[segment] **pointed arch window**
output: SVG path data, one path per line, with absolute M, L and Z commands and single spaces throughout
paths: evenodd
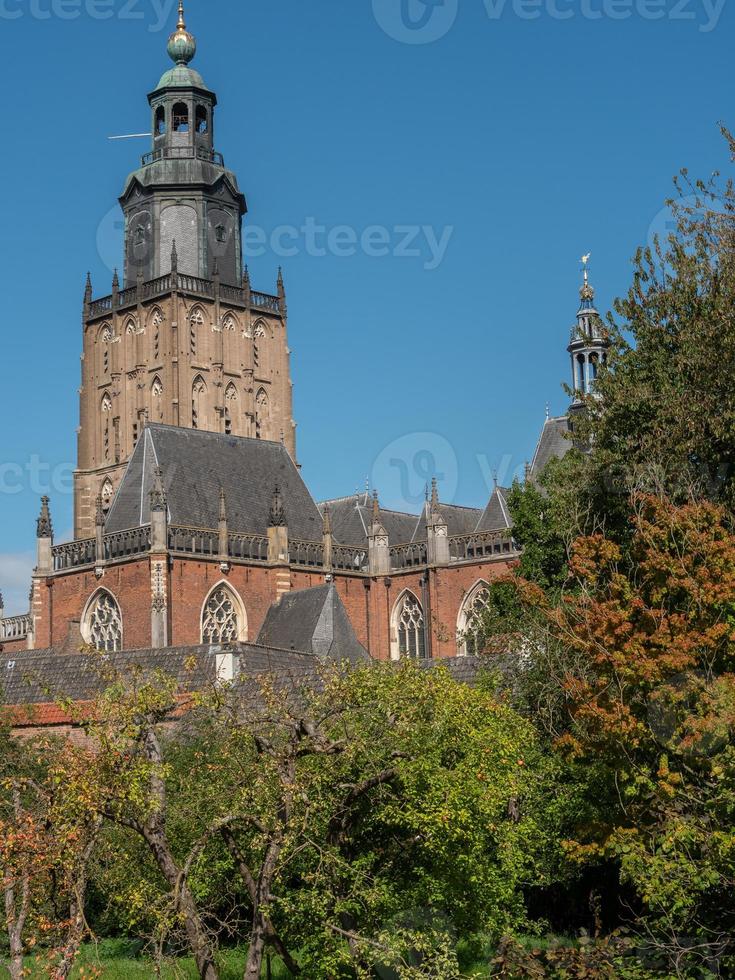
M 189 133 L 189 109 L 186 103 L 181 102 L 174 105 L 172 112 L 172 124 L 174 132 L 181 133 Z
M 102 652 L 117 652 L 121 650 L 123 634 L 122 618 L 119 606 L 112 594 L 106 590 L 100 590 L 91 599 L 84 614 L 82 624 L 82 635 L 86 642 Z
M 395 659 L 410 657 L 416 659 L 422 659 L 426 658 L 425 623 L 424 614 L 421 604 L 413 593 L 405 592 L 398 601 L 395 608 L 393 617 L 395 640 L 394 649 Z
M 149 321 L 151 329 L 151 333 L 152 351 L 154 362 L 158 362 L 160 358 L 160 329 L 164 321 L 162 311 L 156 306 L 151 315 Z
M 264 437 L 264 427 L 267 423 L 269 419 L 269 403 L 268 396 L 264 388 L 260 388 L 256 395 L 255 406 L 255 436 L 258 440 Z
M 101 329 L 99 335 L 99 341 L 101 352 L 101 370 L 103 375 L 108 375 L 110 370 L 110 344 L 112 339 L 112 335 L 109 325 L 104 325 Z
M 157 375 L 153 381 L 151 388 L 152 418 L 157 421 L 163 421 L 163 384 Z
M 485 632 L 485 617 L 490 601 L 490 595 L 489 586 L 484 582 L 480 582 L 468 593 L 461 607 L 458 622 L 458 650 L 461 655 L 478 656 L 483 652 Z
M 106 517 L 110 509 L 114 495 L 114 491 L 112 483 L 109 479 L 106 479 L 103 484 L 100 492 L 102 503 L 102 509 L 103 513 Z
M 233 420 L 237 415 L 237 407 L 238 397 L 237 390 L 234 384 L 230 383 L 227 388 L 225 396 L 225 414 L 224 418 L 225 426 L 225 434 L 233 434 Z
M 201 376 L 197 376 L 192 387 L 192 428 L 206 428 L 206 384 Z
M 202 614 L 202 642 L 206 644 L 217 644 L 240 641 L 247 639 L 247 629 L 245 612 L 241 602 L 234 592 L 225 584 L 220 584 L 214 588 L 204 603 Z
M 111 424 L 112 402 L 109 393 L 105 392 L 101 401 L 102 427 L 103 454 L 105 461 L 109 461 L 111 457 Z
M 201 308 L 197 307 L 192 310 L 189 318 L 190 322 L 190 352 L 192 356 L 197 356 L 198 352 L 198 344 L 200 328 L 204 326 L 204 315 Z

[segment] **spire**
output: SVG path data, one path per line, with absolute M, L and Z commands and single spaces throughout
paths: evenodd
M 171 269 L 172 273 L 177 273 L 178 269 L 178 256 L 176 246 L 176 241 L 174 238 L 172 243 L 171 258 Z
M 583 278 L 579 292 L 581 302 L 571 334 L 570 344 L 567 349 L 571 358 L 573 402 L 571 408 L 575 411 L 582 408 L 587 397 L 594 395 L 597 378 L 601 367 L 605 365 L 610 342 L 594 303 L 594 290 L 589 279 L 589 261 L 592 253 L 586 253 L 581 259 Z
M 0 592 L 0 619 L 4 618 L 3 617 L 4 611 L 4 601 L 3 596 L 1 590 Z
M 438 512 L 439 508 L 438 486 L 436 477 L 433 476 L 431 486 L 431 509 L 432 513 Z
M 196 41 L 193 35 L 187 31 L 185 21 L 183 0 L 179 0 L 177 30 L 169 37 L 167 48 L 168 55 L 176 65 L 185 67 L 192 61 L 196 53 Z
M 220 490 L 219 507 L 219 521 L 222 522 L 227 520 L 226 499 L 224 488 L 222 487 Z
M 160 466 L 157 466 L 154 471 L 153 483 L 150 492 L 150 508 L 152 512 L 165 512 L 167 509 L 167 498 L 163 480 L 163 473 Z
M 372 497 L 372 520 L 373 524 L 380 524 L 380 510 L 378 493 L 377 489 L 374 489 Z
M 114 269 L 112 284 L 112 289 L 113 293 L 119 291 L 119 280 L 117 268 Z
M 283 527 L 287 526 L 282 495 L 279 487 L 277 483 L 274 488 L 269 515 L 269 527 Z
M 92 288 L 91 275 L 88 271 L 86 278 L 85 288 L 84 295 L 84 299 L 85 305 L 88 305 L 91 300 L 92 296 Z
M 286 294 L 283 276 L 282 267 L 279 266 L 277 284 L 277 291 L 279 302 L 280 312 L 285 316 L 287 312 Z
M 39 517 L 37 520 L 37 538 L 53 538 L 53 529 L 49 505 L 50 501 L 48 496 L 41 497 L 41 509 Z
M 588 264 L 592 253 L 588 253 L 582 256 L 583 283 L 580 289 L 580 295 L 582 302 L 582 308 L 592 308 L 594 297 L 594 290 L 589 281 L 589 275 Z
M 323 514 L 323 532 L 324 536 L 332 534 L 332 528 L 331 513 L 328 504 L 325 504 Z

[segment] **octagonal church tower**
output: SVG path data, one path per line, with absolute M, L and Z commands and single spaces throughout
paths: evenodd
M 89 276 L 84 294 L 82 375 L 78 440 L 78 466 L 75 475 L 75 538 L 94 536 L 97 497 L 107 511 L 144 426 L 149 421 L 282 442 L 295 460 L 295 424 L 293 420 L 285 290 L 280 270 L 275 293 L 253 291 L 242 257 L 242 221 L 247 211 L 245 197 L 214 144 L 216 96 L 191 66 L 197 43 L 186 27 L 181 1 L 177 28 L 168 41 L 168 53 L 174 63 L 148 98 L 151 111 L 152 148 L 126 182 L 120 202 L 124 217 L 124 282 L 114 273 L 110 295 L 94 299 Z

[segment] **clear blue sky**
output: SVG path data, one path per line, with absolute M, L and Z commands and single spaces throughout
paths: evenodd
M 309 218 L 328 228 L 386 228 L 391 252 L 400 252 L 401 226 L 429 227 L 438 238 L 451 232 L 446 253 L 436 262 L 421 230 L 418 255 L 312 255 L 301 243 L 295 256 L 260 255 L 249 260 L 255 288 L 272 291 L 282 261 L 288 293 L 299 454 L 305 478 L 317 498 L 349 493 L 371 476 L 388 504 L 415 497 L 433 466 L 443 475 L 443 495 L 474 506 L 484 504 L 495 468 L 504 481 L 531 456 L 548 400 L 554 413 L 564 412 L 568 330 L 577 308 L 580 255 L 588 250 L 600 310 L 627 287 L 634 248 L 645 240 L 681 165 L 700 175 L 731 167 L 717 121 L 735 123 L 732 0 L 627 0 L 440 0 L 436 7 L 406 0 L 187 0 L 187 20 L 200 45 L 194 64 L 219 96 L 217 143 L 248 197 L 250 222 L 270 234 L 280 226 L 301 227 Z M 98 296 L 109 292 L 112 265 L 120 251 L 112 208 L 147 141 L 108 142 L 108 135 L 144 132 L 150 123 L 146 96 L 168 64 L 164 44 L 176 21 L 172 0 L 0 0 L 4 90 L 2 177 L 4 334 L 0 471 L 0 584 L 11 607 L 23 606 L 39 494 L 50 485 L 56 533 L 69 533 L 72 509 L 67 477 L 75 462 L 82 290 L 88 268 Z

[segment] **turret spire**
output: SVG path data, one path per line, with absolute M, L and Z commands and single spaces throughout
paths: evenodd
M 177 30 L 170 36 L 167 47 L 168 54 L 177 66 L 187 66 L 194 58 L 196 51 L 196 41 L 193 35 L 187 31 L 185 21 L 183 0 L 179 0 Z
M 589 261 L 592 253 L 587 253 L 581 257 L 583 280 L 580 293 L 580 304 L 568 349 L 571 359 L 574 399 L 572 409 L 580 408 L 584 403 L 585 397 L 593 395 L 597 378 L 601 367 L 606 363 L 609 340 L 598 313 L 594 305 L 594 290 L 589 280 Z

